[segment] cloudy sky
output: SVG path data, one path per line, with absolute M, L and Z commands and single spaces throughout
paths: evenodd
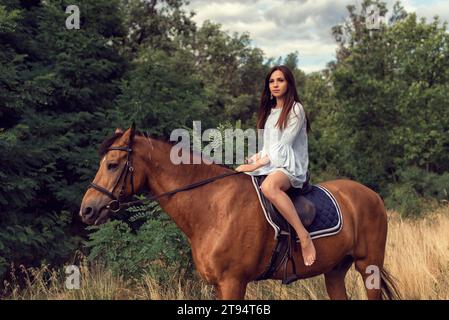
M 249 32 L 253 45 L 263 50 L 266 58 L 284 56 L 290 52 L 299 51 L 299 67 L 306 72 L 311 72 L 324 68 L 327 62 L 334 60 L 336 45 L 331 33 L 331 28 L 344 20 L 347 16 L 346 5 L 351 4 L 359 5 L 363 0 L 191 0 L 187 8 L 196 13 L 194 20 L 200 27 L 205 19 L 222 24 L 222 29 L 231 32 Z M 416 12 L 419 17 L 426 17 L 427 21 L 431 21 L 434 15 L 439 14 L 442 20 L 449 21 L 449 0 L 402 0 L 401 3 L 408 12 Z M 389 12 L 391 11 L 396 0 L 387 0 Z

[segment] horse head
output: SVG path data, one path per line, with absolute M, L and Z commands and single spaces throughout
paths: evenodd
M 145 187 L 145 178 L 142 157 L 137 150 L 139 143 L 136 137 L 135 124 L 124 132 L 120 129 L 116 129 L 114 135 L 103 142 L 100 147 L 100 161 L 99 168 L 92 183 L 90 183 L 89 187 L 83 198 L 79 213 L 83 222 L 90 225 L 98 225 L 104 223 L 110 218 L 111 214 L 120 210 L 120 203 Z

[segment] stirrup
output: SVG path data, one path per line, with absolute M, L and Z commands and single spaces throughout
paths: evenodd
M 284 275 L 281 283 L 287 285 L 299 279 L 299 277 L 296 273 L 296 265 L 294 259 L 291 252 L 292 248 L 292 241 L 291 236 L 293 231 L 294 232 L 291 227 L 289 227 L 290 235 L 288 240 L 287 238 L 288 244 L 288 246 L 285 258 L 286 260 L 284 264 Z M 293 274 L 288 276 L 287 277 L 287 273 L 288 265 L 291 260 L 292 266 L 292 270 Z
M 299 279 L 299 276 L 295 274 L 293 275 L 291 275 L 287 277 L 282 280 L 282 284 L 287 285 Z

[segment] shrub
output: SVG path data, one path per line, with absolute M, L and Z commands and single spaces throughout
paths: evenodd
M 423 206 L 422 202 L 418 194 L 411 184 L 398 184 L 394 185 L 390 185 L 388 195 L 385 199 L 385 203 L 387 208 L 397 210 L 402 216 L 407 217 L 414 217 L 418 216 L 422 214 Z
M 149 272 L 162 280 L 174 272 L 182 272 L 187 276 L 191 275 L 193 269 L 190 248 L 186 238 L 170 219 L 154 202 L 143 211 L 138 210 L 126 221 L 110 221 L 99 227 L 89 227 L 90 230 L 95 230 L 89 237 L 87 245 L 90 249 L 89 259 L 102 263 L 116 275 L 129 279 L 140 279 L 144 274 Z M 137 230 L 132 228 L 137 220 L 145 220 Z
M 420 195 L 427 198 L 431 197 L 435 198 L 439 200 L 449 200 L 449 172 L 446 172 L 440 175 L 432 172 L 429 172 L 417 167 L 407 167 L 407 168 L 399 170 L 398 174 L 400 181 L 410 184 Z

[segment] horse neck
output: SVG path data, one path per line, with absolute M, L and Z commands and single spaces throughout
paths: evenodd
M 215 164 L 208 165 L 203 163 L 199 164 L 184 164 L 174 165 L 170 159 L 170 151 L 173 146 L 169 143 L 149 138 L 146 152 L 150 158 L 146 163 L 146 170 L 145 170 L 147 186 L 155 196 L 157 195 L 183 187 L 196 182 L 228 172 L 232 172 L 232 170 L 226 168 Z M 198 193 L 196 188 L 191 190 L 183 191 L 170 196 L 164 196 L 157 199 L 163 210 L 171 217 L 181 230 L 186 234 L 189 239 L 196 233 L 201 231 L 196 229 L 207 226 L 209 221 L 213 220 L 214 212 L 206 211 L 203 209 L 208 207 L 213 191 L 207 191 L 208 185 L 198 187 L 207 194 L 199 199 Z

